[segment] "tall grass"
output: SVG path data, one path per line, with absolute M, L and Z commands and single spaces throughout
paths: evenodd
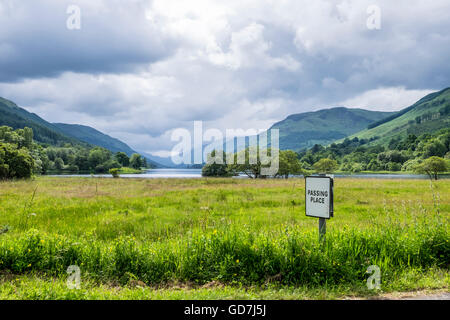
M 407 227 L 399 225 L 368 231 L 353 229 L 328 233 L 325 244 L 318 243 L 316 232 L 306 232 L 288 227 L 282 232 L 263 233 L 257 234 L 248 229 L 229 228 L 209 233 L 196 232 L 186 238 L 157 242 L 141 242 L 129 236 L 120 237 L 111 242 L 101 242 L 87 236 L 80 239 L 48 234 L 33 229 L 20 236 L 5 236 L 0 245 L 0 269 L 7 269 L 14 273 L 34 271 L 43 272 L 53 276 L 63 276 L 69 265 L 78 265 L 84 274 L 99 280 L 117 280 L 123 283 L 132 280 L 140 280 L 148 284 L 159 284 L 171 281 L 188 281 L 202 284 L 213 280 L 225 283 L 262 284 L 275 281 L 280 284 L 291 285 L 307 284 L 312 285 L 354 283 L 362 283 L 365 279 L 365 271 L 369 265 L 377 265 L 381 268 L 383 280 L 388 281 L 407 268 L 448 267 L 450 254 L 449 234 L 447 229 L 439 218 L 432 222 L 419 222 Z
M 258 181 L 226 179 L 170 180 L 40 178 L 33 182 L 0 182 L 0 227 L 8 225 L 7 232 L 0 235 L 0 274 L 5 271 L 16 274 L 43 274 L 64 279 L 68 265 L 78 265 L 84 277 L 100 281 L 118 281 L 123 284 L 138 280 L 150 285 L 159 285 L 174 282 L 191 282 L 202 284 L 214 281 L 229 284 L 260 285 L 315 286 L 347 284 L 365 286 L 367 266 L 376 265 L 381 268 L 382 283 L 387 283 L 412 270 L 427 270 L 434 267 L 448 270 L 450 261 L 449 226 L 449 181 L 441 180 L 431 191 L 427 181 L 336 180 L 335 199 L 335 217 L 328 221 L 326 243 L 318 242 L 317 220 L 304 215 L 304 183 L 303 179 Z M 433 201 L 432 191 L 441 198 L 439 202 Z

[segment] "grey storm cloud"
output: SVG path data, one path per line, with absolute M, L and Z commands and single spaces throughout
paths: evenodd
M 450 83 L 450 37 L 449 2 L 445 0 L 426 1 L 350 0 L 285 1 L 237 0 L 222 1 L 202 0 L 141 0 L 121 1 L 117 0 L 27 1 L 0 0 L 0 95 L 10 99 L 51 121 L 87 124 L 122 139 L 138 150 L 159 151 L 171 148 L 170 131 L 178 127 L 191 128 L 193 120 L 204 120 L 207 127 L 263 129 L 291 114 L 339 105 L 369 108 L 373 110 L 397 110 L 407 106 L 431 91 L 448 87 Z M 81 11 L 81 30 L 66 29 L 67 6 L 78 5 Z M 380 8 L 381 29 L 371 31 L 366 24 L 369 17 L 367 8 L 374 3 Z
M 143 65 L 162 59 L 173 53 L 177 43 L 170 36 L 162 34 L 145 16 L 145 1 L 57 1 L 53 0 L 35 1 L 18 1 L 0 0 L 0 81 L 19 81 L 26 78 L 55 77 L 66 71 L 76 72 L 97 73 L 109 72 L 113 73 L 134 72 Z M 67 11 L 70 5 L 77 5 L 80 10 L 81 29 L 77 30 L 67 28 L 67 21 L 72 17 L 72 11 Z

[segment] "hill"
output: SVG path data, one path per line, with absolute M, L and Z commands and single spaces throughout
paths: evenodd
M 297 151 L 311 147 L 316 144 L 326 145 L 334 141 L 348 136 L 364 129 L 370 124 L 383 119 L 393 114 L 392 112 L 385 112 L 371 111 L 360 109 L 353 109 L 342 107 L 327 109 L 311 112 L 290 115 L 285 119 L 273 125 L 270 129 L 279 129 L 280 141 L 280 149 L 284 150 L 289 149 Z
M 86 142 L 90 144 L 99 146 L 107 149 L 114 153 L 119 152 L 119 151 L 124 152 L 130 157 L 133 153 L 142 153 L 134 150 L 126 144 L 118 139 L 114 138 L 99 131 L 91 127 L 83 125 L 74 124 L 54 123 L 54 125 L 67 135 L 72 136 L 82 141 Z M 155 167 L 162 167 L 162 165 L 155 161 L 147 155 L 142 154 L 147 158 L 147 161 Z
M 58 127 L 46 121 L 35 114 L 29 112 L 24 109 L 19 107 L 11 101 L 0 97 L 0 126 L 8 126 L 14 129 L 18 129 L 26 127 L 29 127 L 33 129 L 34 136 L 34 140 L 41 143 L 58 146 L 63 145 L 67 143 L 77 145 L 82 145 L 87 146 L 87 144 L 63 133 Z
M 125 143 L 115 138 L 109 136 L 93 128 L 86 126 L 74 124 L 52 123 L 48 122 L 37 115 L 17 106 L 14 102 L 0 97 L 0 126 L 5 125 L 17 129 L 28 127 L 33 128 L 34 140 L 40 143 L 55 146 L 62 146 L 68 143 L 72 145 L 80 145 L 84 147 L 99 146 L 114 152 L 122 151 L 130 155 L 133 153 L 140 153 L 133 150 Z M 148 162 L 154 166 L 162 167 L 161 165 L 146 155 Z
M 132 154 L 137 152 L 132 149 L 125 143 L 117 139 L 103 133 L 91 127 L 82 125 L 74 124 L 52 123 L 57 127 L 63 132 L 68 135 L 90 144 L 99 146 L 107 149 L 114 153 L 119 151 L 124 152 L 129 156 Z
M 411 106 L 404 109 L 389 117 L 371 125 L 366 129 L 354 134 L 349 137 L 351 139 L 355 137 L 362 139 L 371 140 L 371 144 L 387 145 L 393 139 L 398 139 L 403 138 L 410 134 L 418 136 L 425 133 L 434 133 L 441 129 L 450 127 L 450 87 L 446 89 L 432 93 L 424 97 Z

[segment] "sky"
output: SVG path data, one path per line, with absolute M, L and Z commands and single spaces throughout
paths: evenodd
M 450 18 L 450 2 L 446 0 L 421 1 L 417 0 L 345 0 L 341 1 L 319 0 L 229 0 L 225 1 L 203 0 L 127 0 L 39 0 L 0 0 L 0 95 L 51 122 L 77 123 L 91 126 L 125 142 L 136 150 L 166 157 L 176 142 L 171 141 L 171 134 L 175 128 L 193 129 L 193 121 L 202 120 L 204 128 L 231 129 L 264 129 L 292 114 L 339 106 L 385 111 L 399 110 L 410 105 L 428 93 L 450 86 Z

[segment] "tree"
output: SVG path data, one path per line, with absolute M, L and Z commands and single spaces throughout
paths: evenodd
M 98 173 L 107 173 L 110 169 L 115 168 L 120 168 L 121 166 L 121 164 L 115 160 L 111 159 L 107 161 L 98 165 L 94 168 L 94 171 Z
M 9 166 L 12 177 L 23 178 L 30 178 L 33 173 L 34 163 L 33 159 L 30 154 L 28 150 L 24 148 L 16 150 Z
M 109 168 L 109 172 L 113 177 L 114 178 L 119 178 L 119 168 L 111 168 L 110 170 Z
M 266 176 L 262 174 L 262 168 L 271 167 L 272 163 L 271 161 L 280 160 L 278 159 L 272 159 L 272 153 L 271 148 L 267 148 L 267 149 L 260 152 L 259 147 L 252 146 L 234 154 L 234 160 L 233 164 L 228 164 L 228 169 L 230 173 L 237 174 L 241 172 L 245 174 L 250 178 L 266 178 Z M 268 163 L 264 163 L 261 158 L 261 154 L 265 155 L 268 159 Z
M 33 131 L 31 128 L 27 127 L 26 126 L 23 130 L 24 143 L 24 147 L 28 149 L 30 149 L 32 148 L 33 140 Z
M 224 177 L 232 175 L 228 169 L 228 167 L 226 163 L 226 156 L 225 152 L 222 151 L 222 161 L 213 160 L 217 158 L 216 157 L 217 152 L 218 151 L 214 150 L 209 154 L 208 153 L 208 158 L 207 163 L 203 166 L 202 171 L 202 176 L 211 177 Z
M 419 165 L 415 166 L 415 171 L 419 173 L 426 173 L 432 180 L 433 178 L 437 181 L 439 172 L 444 172 L 446 171 L 448 166 L 446 160 L 442 158 L 436 156 L 432 156 Z
M 286 179 L 288 179 L 289 175 L 295 175 L 302 174 L 303 170 L 302 169 L 302 165 L 297 156 L 297 155 L 298 154 L 291 150 L 283 150 L 285 151 L 280 151 L 279 156 L 279 169 L 277 175 L 282 176 Z
M 143 164 L 141 155 L 135 153 L 131 155 L 130 162 L 130 166 L 135 169 L 139 169 L 141 168 Z
M 336 160 L 328 159 L 329 158 L 325 158 L 321 159 L 317 162 L 313 166 L 317 173 L 331 173 L 335 171 L 337 169 L 338 165 Z
M 93 148 L 89 153 L 88 161 L 91 168 L 94 168 L 101 164 L 106 162 L 111 158 L 111 154 L 109 150 L 104 149 L 99 147 L 97 148 Z
M 87 171 L 90 169 L 89 156 L 88 152 L 84 150 L 80 150 L 76 155 L 75 160 L 76 165 L 78 166 L 79 170 L 83 171 Z
M 149 166 L 147 162 L 147 159 L 144 157 L 142 157 L 142 166 L 145 168 L 149 168 Z
M 55 169 L 59 171 L 63 170 L 64 168 L 64 163 L 63 159 L 58 157 L 58 158 L 55 159 Z
M 378 154 L 377 158 L 379 162 L 386 163 L 390 162 L 399 163 L 404 163 L 402 162 L 406 161 L 406 157 L 400 152 L 397 150 L 392 150 L 384 152 Z
M 17 145 L 8 143 L 0 143 L 0 178 L 4 179 L 19 178 L 30 178 L 33 172 L 34 165 L 34 161 L 27 148 L 22 148 L 18 149 Z
M 444 156 L 447 150 L 445 145 L 440 141 L 436 139 L 434 139 L 424 144 L 423 149 L 423 157 L 426 158 L 430 157 L 435 156 L 441 157 Z
M 127 154 L 123 152 L 117 152 L 115 155 L 116 160 L 124 167 L 128 167 L 130 162 L 130 160 Z

